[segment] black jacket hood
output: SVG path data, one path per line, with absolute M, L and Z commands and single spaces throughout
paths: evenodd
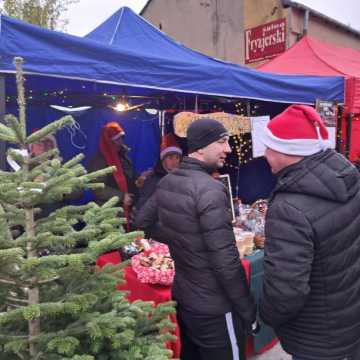
M 359 182 L 360 174 L 355 167 L 342 159 L 342 155 L 332 150 L 327 151 L 315 154 L 305 158 L 300 162 L 290 166 L 281 171 L 278 176 L 278 184 L 273 192 L 282 192 L 299 193 L 314 196 L 332 201 L 344 203 L 353 197 L 359 190 Z

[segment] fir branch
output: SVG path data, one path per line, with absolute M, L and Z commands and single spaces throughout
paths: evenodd
M 27 273 L 31 273 L 36 271 L 38 267 L 50 267 L 54 269 L 64 268 L 73 264 L 88 264 L 93 263 L 93 259 L 91 255 L 86 253 L 82 253 L 80 254 L 54 255 L 50 255 L 38 258 L 39 257 L 35 257 L 29 258 L 25 260 L 21 270 Z
M 60 276 L 56 276 L 45 280 L 39 280 L 38 283 L 40 285 L 42 285 L 50 283 L 56 281 L 60 279 Z
M 7 246 L 11 246 L 11 242 L 13 239 L 9 226 L 8 222 L 4 216 L 6 214 L 4 210 L 4 208 L 0 203 L 0 225 L 1 243 L 4 244 L 4 243 L 9 245 Z
M 86 189 L 93 190 L 103 189 L 105 187 L 104 183 L 93 183 L 89 184 L 86 184 L 85 187 Z
M 59 150 L 56 148 L 47 151 L 35 157 L 32 157 L 28 162 L 30 166 L 34 166 L 36 164 L 40 164 L 36 166 L 38 167 L 33 168 L 33 170 L 41 170 L 45 168 L 47 166 L 49 166 L 51 159 L 59 156 Z
M 84 178 L 88 181 L 86 182 L 90 182 L 99 178 L 102 178 L 107 175 L 113 173 L 116 169 L 116 167 L 112 166 L 96 171 L 92 172 L 88 174 L 84 175 Z
M 18 171 L 20 172 L 9 172 L 0 170 L 0 176 L 1 182 L 16 182 L 19 177 L 20 179 L 21 175 L 21 170 Z
M 79 163 L 84 159 L 84 155 L 83 154 L 79 154 L 65 163 L 63 165 L 64 168 L 71 168 Z
M 4 119 L 5 121 L 8 125 L 14 132 L 16 135 L 17 140 L 18 138 L 19 143 L 23 144 L 25 140 L 25 129 L 23 129 L 23 125 L 15 116 L 11 114 L 7 114 Z
M 0 261 L 1 265 L 2 265 L 10 260 L 11 261 L 18 264 L 22 262 L 25 255 L 25 253 L 23 249 L 19 248 L 10 248 L 6 249 L 1 249 L 0 252 Z
M 113 250 L 118 249 L 128 244 L 132 241 L 136 239 L 140 235 L 144 233 L 139 231 L 140 232 L 134 232 L 126 234 L 112 233 L 102 240 L 97 242 L 92 242 L 89 244 L 93 258 L 96 258 L 101 255 L 105 253 Z
M 12 187 L 2 186 L 0 185 L 1 190 L 0 191 L 0 202 L 7 203 L 11 203 L 17 205 L 19 205 L 21 202 L 21 195 L 19 190 L 15 189 Z M 3 190 L 7 189 L 7 191 L 6 192 Z
M 27 338 L 27 336 L 23 335 L 17 335 L 1 334 L 0 332 L 0 340 L 11 340 L 9 341 L 18 340 L 26 340 Z
M 13 280 L 8 279 L 0 278 L 0 283 L 10 285 L 18 285 L 19 283 Z
M 58 120 L 53 122 L 39 130 L 28 136 L 26 140 L 26 144 L 31 144 L 35 142 L 39 141 L 48 135 L 52 134 L 58 130 L 68 125 L 73 125 L 75 122 L 72 116 L 66 115 Z
M 59 186 L 64 186 L 64 182 L 65 183 L 73 178 L 73 174 L 69 173 L 65 173 L 65 174 L 51 178 L 46 184 L 46 186 L 45 190 L 48 191 L 52 190 L 52 188 Z
M 64 237 L 59 235 L 54 235 L 50 232 L 46 231 L 35 236 L 34 241 L 34 246 L 37 248 L 42 248 L 51 247 L 57 244 L 63 244 L 64 242 Z
M 9 296 L 8 295 L 7 300 L 12 301 L 18 302 L 23 304 L 27 304 L 29 303 L 28 300 L 16 298 L 14 297 Z
M 18 141 L 16 135 L 16 134 L 12 129 L 1 123 L 0 124 L 0 140 L 7 141 L 13 143 L 18 143 Z
M 22 154 L 22 153 L 18 151 L 18 149 L 13 148 L 9 148 L 7 151 L 8 156 L 14 160 L 21 166 L 24 164 L 26 158 L 27 160 L 28 156 L 29 155 Z

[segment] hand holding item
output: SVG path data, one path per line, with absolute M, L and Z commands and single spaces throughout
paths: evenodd
M 124 196 L 123 205 L 128 207 L 132 205 L 133 203 L 133 197 L 134 195 L 129 193 L 125 193 Z
M 259 234 L 255 234 L 254 241 L 256 248 L 261 249 L 263 249 L 265 244 L 265 238 L 264 236 Z
M 137 188 L 142 188 L 144 185 L 146 178 L 144 175 L 141 175 L 136 179 L 135 184 Z
M 142 188 L 143 187 L 146 180 L 146 179 L 154 174 L 154 170 L 152 168 L 141 173 L 141 175 L 136 179 L 135 184 L 138 188 Z

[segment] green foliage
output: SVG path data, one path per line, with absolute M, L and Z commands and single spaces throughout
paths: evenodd
M 6 14 L 13 17 L 23 20 L 32 24 L 38 25 L 52 30 L 65 28 L 67 21 L 61 18 L 65 11 L 66 12 L 69 6 L 79 1 L 77 0 L 2 0 L 2 7 Z
M 136 359 L 161 360 L 171 358 L 171 352 L 165 348 L 164 342 L 172 338 L 169 331 L 174 327 L 167 316 L 174 311 L 174 304 L 170 303 L 155 307 L 152 303 L 138 301 L 130 304 L 126 298 L 126 293 L 117 290 L 116 285 L 123 282 L 123 267 L 127 264 L 107 265 L 100 272 L 95 266 L 96 258 L 104 253 L 124 246 L 143 233 L 135 232 L 125 234 L 123 229 L 124 219 L 116 198 L 111 199 L 101 207 L 92 202 L 81 206 L 66 206 L 62 204 L 65 197 L 74 192 L 100 185 L 96 183 L 96 178 L 114 170 L 109 168 L 88 175 L 81 164 L 82 156 L 78 156 L 63 164 L 56 149 L 35 157 L 31 156 L 29 145 L 58 130 L 74 120 L 67 116 L 27 137 L 25 107 L 21 60 L 16 58 L 18 91 L 19 119 L 8 115 L 6 123 L 0 126 L 0 139 L 10 139 L 22 152 L 10 147 L 8 153 L 20 166 L 19 171 L 0 171 L 0 348 L 1 360 L 95 360 Z

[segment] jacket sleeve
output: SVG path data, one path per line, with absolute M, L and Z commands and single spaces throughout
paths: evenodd
M 144 230 L 146 238 L 152 238 L 165 244 L 167 241 L 159 222 L 157 209 L 158 209 L 156 194 L 155 192 L 140 210 L 138 210 L 135 216 L 135 227 L 139 229 Z
M 149 228 L 153 226 L 158 222 L 157 203 L 156 194 L 153 194 L 153 195 L 145 204 L 142 208 L 138 209 L 137 213 L 135 217 L 135 226 L 141 229 L 145 229 Z
M 105 187 L 103 189 L 99 189 L 93 190 L 93 195 L 94 193 L 95 200 L 101 203 L 104 203 L 116 195 L 119 199 L 122 205 L 124 198 L 124 193 L 120 191 L 118 187 L 113 187 L 109 185 L 110 181 L 109 180 L 114 175 L 110 174 L 98 178 L 96 182 L 104 183 Z M 100 153 L 97 153 L 90 161 L 88 167 L 88 171 L 91 172 L 97 171 L 108 167 L 108 166 Z
M 105 183 L 105 187 L 103 189 L 99 189 L 93 190 L 93 193 L 96 200 L 102 203 L 106 202 L 107 201 L 116 195 L 119 199 L 121 205 L 122 204 L 124 200 L 124 193 L 119 190 L 118 188 L 114 188 L 108 185 L 106 185 L 106 179 L 104 178 L 98 178 L 97 181 L 99 182 L 103 182 Z
M 147 177 L 143 185 L 139 190 L 138 199 L 136 203 L 136 207 L 139 211 L 141 209 L 155 191 L 157 183 L 153 176 L 152 176 L 148 178 Z
M 275 328 L 285 323 L 292 318 L 296 317 L 297 314 L 303 307 L 310 291 L 309 281 L 313 256 L 313 231 L 311 225 L 301 211 L 286 202 L 274 203 L 269 209 L 266 221 L 265 236 L 266 240 L 265 245 L 263 292 L 260 307 L 260 314 L 265 323 Z
M 256 319 L 256 306 L 249 289 L 247 282 L 245 271 L 240 260 L 231 223 L 231 211 L 228 205 L 229 201 L 227 194 L 224 190 L 219 189 L 203 193 L 199 199 L 198 204 L 198 211 L 201 229 L 208 252 L 211 265 L 216 277 L 230 301 L 233 305 L 234 309 L 242 319 L 246 328 L 249 329 L 251 325 Z

